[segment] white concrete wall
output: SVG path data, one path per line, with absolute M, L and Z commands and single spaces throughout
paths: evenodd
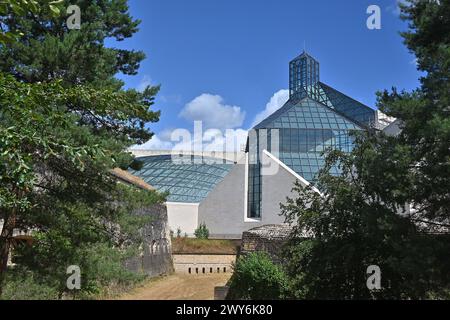
M 183 203 L 167 202 L 168 221 L 169 227 L 176 235 L 178 228 L 180 228 L 182 232 L 181 237 L 186 233 L 191 237 L 195 234 L 194 233 L 198 226 L 198 214 L 199 204 Z
M 278 168 L 273 175 L 267 175 L 262 177 L 262 215 L 261 219 L 247 219 L 246 194 L 247 190 L 246 185 L 246 172 L 244 163 L 235 165 L 229 174 L 225 177 L 199 206 L 199 223 L 205 222 L 213 238 L 241 238 L 243 232 L 256 227 L 268 224 L 279 224 L 284 222 L 284 218 L 279 216 L 280 210 L 280 202 L 285 202 L 287 196 L 294 196 L 291 191 L 297 178 L 306 185 L 308 182 L 268 153 L 263 153 L 263 163 L 273 168 Z
M 259 222 L 245 222 L 245 216 L 246 212 L 245 201 L 246 184 L 245 177 L 245 164 L 236 164 L 229 173 L 209 194 L 207 198 L 202 201 L 199 208 L 199 223 L 205 222 L 210 232 L 210 237 L 215 238 L 226 238 L 237 239 L 241 238 L 243 232 L 259 225 Z
M 281 212 L 280 207 L 280 203 L 286 204 L 286 197 L 295 198 L 297 195 L 291 191 L 294 185 L 297 180 L 304 186 L 308 185 L 309 183 L 274 156 L 268 152 L 264 151 L 262 154 L 262 162 L 274 169 L 274 174 L 264 175 L 262 177 L 262 206 L 261 208 L 262 218 L 266 223 L 264 224 L 273 224 L 284 223 L 284 217 L 278 216 Z

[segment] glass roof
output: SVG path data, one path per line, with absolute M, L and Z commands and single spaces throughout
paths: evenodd
M 249 186 L 248 190 L 249 216 L 257 218 L 261 216 L 262 188 L 260 153 L 262 148 L 266 148 L 281 160 L 285 164 L 307 180 L 314 183 L 320 170 L 324 165 L 324 157 L 323 152 L 329 149 L 341 150 L 345 152 L 351 152 L 354 146 L 354 138 L 351 131 L 360 130 L 365 130 L 375 122 L 376 114 L 374 110 L 363 104 L 320 82 L 320 69 L 319 62 L 305 52 L 289 63 L 289 100 L 280 108 L 254 127 L 256 139 L 249 139 L 247 146 L 250 159 L 256 160 L 256 164 L 249 164 Z M 338 168 L 334 167 L 330 169 L 332 174 L 339 174 Z M 279 137 L 279 141 L 271 141 L 277 136 Z M 272 150 L 272 144 L 278 150 Z
M 140 171 L 130 170 L 132 174 L 139 177 L 159 191 L 169 193 L 167 201 L 172 202 L 195 203 L 199 203 L 206 198 L 210 191 L 229 173 L 232 168 L 234 163 L 226 160 L 197 156 L 172 157 L 171 155 L 163 155 L 138 158 L 144 164 Z
M 321 82 L 319 82 L 322 94 L 321 95 L 322 98 L 320 102 L 334 109 L 355 121 L 362 123 L 366 125 L 372 125 L 375 121 L 375 110 L 353 99 L 325 84 Z M 323 96 L 325 98 L 322 102 Z
M 301 129 L 323 129 L 346 130 L 358 130 L 362 129 L 356 123 L 326 106 L 309 98 L 305 98 L 299 101 L 290 100 L 281 108 L 257 125 L 254 129 L 284 128 Z
M 361 126 L 339 113 L 335 110 L 307 97 L 299 101 L 294 99 L 289 100 L 286 104 L 255 127 L 256 130 L 261 129 L 268 129 L 269 133 L 273 129 L 279 130 L 279 159 L 308 181 L 313 182 L 317 176 L 317 174 L 324 164 L 324 157 L 322 153 L 329 148 L 341 150 L 345 152 L 350 152 L 353 147 L 353 139 L 350 134 L 351 131 L 358 130 L 363 130 Z M 275 152 L 271 148 L 269 142 L 269 152 Z M 332 169 L 332 173 L 337 173 L 336 169 Z

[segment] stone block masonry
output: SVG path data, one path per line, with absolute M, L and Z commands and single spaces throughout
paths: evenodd
M 236 255 L 213 254 L 175 254 L 173 255 L 175 271 L 178 273 L 190 274 L 195 275 L 207 274 L 216 273 L 228 273 L 232 272 L 232 267 L 236 259 Z
M 147 208 L 142 208 L 133 214 L 150 216 L 152 219 L 141 231 L 144 238 L 144 243 L 139 256 L 129 259 L 125 264 L 128 270 L 135 272 L 144 273 L 150 277 L 154 277 L 165 274 L 169 274 L 174 271 L 173 264 L 171 239 L 167 216 L 167 209 L 165 205 L 162 204 L 158 205 L 154 205 Z
M 274 262 L 281 263 L 282 261 L 281 253 L 284 245 L 287 241 L 292 230 L 290 226 L 286 224 L 281 224 L 277 225 L 266 225 L 251 229 L 243 233 L 242 240 L 241 255 L 245 255 L 254 252 L 266 252 Z

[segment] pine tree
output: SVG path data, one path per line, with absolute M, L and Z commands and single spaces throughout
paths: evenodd
M 143 92 L 122 89 L 123 83 L 114 77 L 120 72 L 129 75 L 135 75 L 145 54 L 138 51 L 107 48 L 104 43 L 106 38 L 114 38 L 118 41 L 131 37 L 138 29 L 139 21 L 132 19 L 128 12 L 128 5 L 126 0 L 96 1 L 22 1 L 9 1 L 0 10 L 1 37 L 0 42 L 0 163 L 0 220 L 4 219 L 0 247 L 0 291 L 15 229 L 33 230 L 35 243 L 31 249 L 17 250 L 21 265 L 53 283 L 64 292 L 63 279 L 67 264 L 80 264 L 88 268 L 86 252 L 98 243 L 119 248 L 127 241 L 117 235 L 109 226 L 116 225 L 134 235 L 142 221 L 129 215 L 136 207 L 162 201 L 162 197 L 152 192 L 139 192 L 117 184 L 108 172 L 115 167 L 126 169 L 135 162 L 131 154 L 126 151 L 129 146 L 147 141 L 153 135 L 146 124 L 158 121 L 159 113 L 151 110 L 158 87 L 147 87 Z M 81 7 L 81 30 L 68 30 L 66 23 L 65 8 L 71 3 Z

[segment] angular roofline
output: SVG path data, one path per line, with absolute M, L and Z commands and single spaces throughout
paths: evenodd
M 345 94 L 331 86 L 321 81 L 318 82 L 323 85 L 336 91 L 342 95 L 364 106 L 374 111 L 376 111 L 376 110 L 369 106 L 351 97 L 346 94 Z
M 295 102 L 296 98 L 291 98 L 280 108 L 261 121 L 261 122 L 254 126 L 252 129 L 256 130 L 259 129 L 264 129 L 262 128 L 258 128 L 261 124 L 274 114 L 278 112 L 281 114 L 285 113 L 298 104 L 308 99 L 315 102 L 342 117 L 351 122 L 362 129 L 367 129 L 370 127 L 366 125 L 349 117 L 341 112 L 328 106 L 321 102 L 311 98 L 312 97 L 305 97 Z M 285 106 L 289 103 L 292 103 L 292 105 L 288 107 Z
M 370 129 L 370 126 L 357 120 L 352 118 L 340 111 L 334 108 L 332 108 L 328 106 L 321 102 L 317 101 L 313 99 L 313 100 L 326 107 L 330 110 L 334 111 L 335 113 L 352 122 L 360 127 L 364 129 Z M 330 88 L 358 103 L 359 103 L 375 112 L 377 110 L 375 110 L 348 96 L 333 88 L 332 87 L 325 84 L 323 84 Z M 318 83 L 322 84 L 324 83 L 320 82 Z
M 372 108 L 361 102 L 345 94 L 331 86 L 319 81 L 319 85 L 322 85 L 327 87 L 337 92 L 347 98 L 373 111 L 374 112 L 378 111 L 377 110 Z M 341 112 L 332 108 L 330 108 L 336 111 L 339 114 L 353 121 L 353 122 L 360 123 L 358 124 L 364 128 L 369 129 L 370 129 L 370 126 L 360 122 L 356 120 L 353 120 Z
M 303 56 L 305 56 L 312 59 L 317 62 L 319 61 L 306 52 L 306 50 L 302 50 L 304 51 L 302 53 L 291 60 L 290 63 L 302 57 Z

